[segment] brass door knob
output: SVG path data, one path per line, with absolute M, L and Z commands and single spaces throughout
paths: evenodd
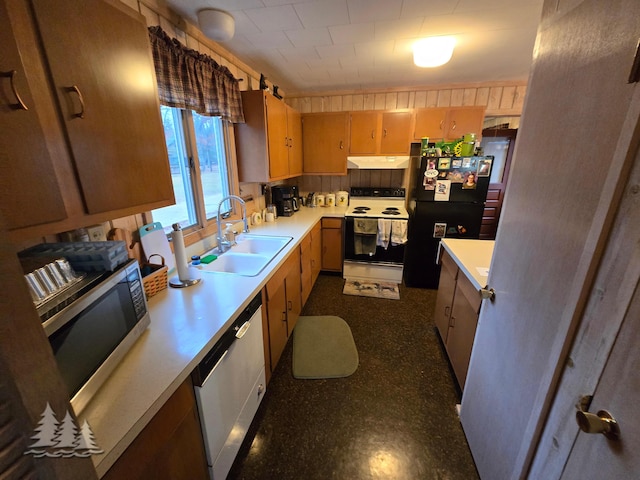
M 611 414 L 605 410 L 599 410 L 597 414 L 581 411 L 576 411 L 576 420 L 580 429 L 586 433 L 601 433 L 611 440 L 617 440 L 620 435 L 620 430 L 617 422 Z

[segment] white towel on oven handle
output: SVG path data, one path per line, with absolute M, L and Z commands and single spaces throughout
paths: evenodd
M 378 221 L 378 230 L 377 245 L 387 249 L 389 245 L 389 242 L 391 237 L 392 225 L 391 220 L 387 219 L 379 218 Z
M 391 245 L 402 245 L 407 243 L 408 220 L 391 220 L 391 233 L 390 237 Z

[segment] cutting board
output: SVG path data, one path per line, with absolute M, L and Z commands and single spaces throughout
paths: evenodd
M 165 260 L 165 264 L 168 268 L 168 273 L 171 273 L 175 268 L 175 259 L 170 247 L 168 239 L 160 222 L 155 222 L 143 226 L 139 230 L 140 239 L 146 260 L 153 254 L 160 254 Z M 155 257 L 150 261 L 153 263 L 159 263 L 159 259 Z

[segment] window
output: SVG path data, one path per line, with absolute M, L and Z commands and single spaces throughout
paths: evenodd
M 158 209 L 152 211 L 154 222 L 160 222 L 168 234 L 173 223 L 179 223 L 183 230 L 206 228 L 211 222 L 215 222 L 220 201 L 231 193 L 229 169 L 229 163 L 227 158 L 225 137 L 228 133 L 228 124 L 219 117 L 203 116 L 194 112 L 165 106 L 160 106 L 171 171 L 176 204 Z M 225 217 L 230 214 L 230 205 L 226 203 L 221 210 L 221 215 Z

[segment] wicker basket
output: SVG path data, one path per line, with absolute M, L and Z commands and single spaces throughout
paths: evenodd
M 165 264 L 165 258 L 158 254 L 153 254 L 148 258 L 146 263 L 141 266 L 141 271 L 143 276 L 142 280 L 147 300 L 162 290 L 167 288 L 168 282 L 168 268 Z M 157 255 L 161 260 L 161 264 L 150 263 L 151 258 Z

